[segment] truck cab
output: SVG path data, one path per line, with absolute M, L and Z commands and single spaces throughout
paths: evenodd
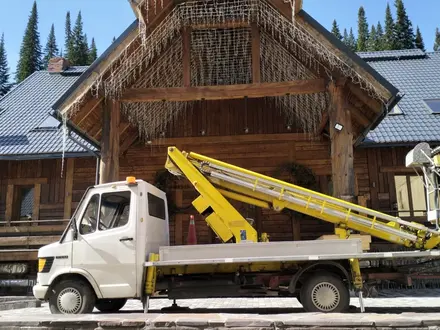
M 144 263 L 149 253 L 157 253 L 160 246 L 169 246 L 168 215 L 167 202 L 165 193 L 144 181 L 129 177 L 126 181 L 94 186 L 86 191 L 68 226 L 58 242 L 42 247 L 38 253 L 38 270 L 37 283 L 33 289 L 34 296 L 41 300 L 48 300 L 52 313 L 64 313 L 68 314 L 89 313 L 95 307 L 104 312 L 111 312 L 121 309 L 128 298 L 141 298 L 143 290 Z

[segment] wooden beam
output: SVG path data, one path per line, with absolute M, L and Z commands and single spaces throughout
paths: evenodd
M 364 91 L 352 83 L 348 83 L 348 88 L 353 95 L 354 95 L 366 105 L 374 112 L 378 114 L 379 113 L 381 113 L 382 109 L 382 104 L 378 101 L 375 99 L 370 97 L 367 92 Z
M 41 192 L 41 184 L 35 184 L 34 187 L 34 200 L 32 218 L 34 220 L 39 220 L 40 214 L 40 210 Z
M 182 51 L 183 73 L 183 86 L 186 87 L 190 87 L 191 85 L 191 28 L 189 27 L 184 27 L 182 31 Z
M 13 213 L 14 199 L 14 185 L 12 184 L 8 184 L 7 190 L 6 203 L 6 211 L 5 216 L 7 225 L 10 225 L 10 223 L 12 220 Z
M 22 250 L 18 251 L 10 250 L 0 250 L 0 260 L 5 261 L 30 261 L 37 260 L 38 252 L 38 250 Z
M 73 181 L 74 169 L 74 165 L 75 159 L 73 158 L 69 158 L 68 160 L 67 158 L 66 171 L 65 185 L 64 200 L 64 219 L 70 219 L 71 215 L 72 205 Z
M 120 146 L 120 154 L 124 154 L 136 141 L 138 138 L 138 133 L 139 132 L 135 131 L 133 133 L 128 135 L 123 141 Z
M 327 125 L 329 120 L 329 116 L 328 111 L 325 111 L 323 114 L 322 118 L 317 131 L 317 135 L 321 135 L 324 131 Z
M 303 6 L 303 0 L 295 0 L 295 4 L 294 11 L 295 15 L 300 11 L 302 10 Z
M 154 88 L 147 88 L 129 89 L 122 96 L 121 101 L 126 102 L 136 102 L 183 101 L 210 100 L 239 99 L 246 97 L 251 98 L 273 97 L 291 95 L 298 95 L 325 92 L 325 79 L 313 79 L 311 80 L 302 80 L 274 83 L 247 84 L 237 85 L 204 86 L 200 87 Z
M 79 126 L 101 103 L 103 99 L 102 97 L 100 98 L 94 98 L 88 101 L 81 109 L 78 113 L 73 116 L 72 121 L 76 123 L 75 124 Z
M 102 113 L 103 121 L 102 127 L 101 150 L 100 177 L 100 184 L 119 180 L 119 159 L 120 137 L 119 133 L 120 117 L 120 103 L 117 101 L 107 100 Z
M 17 179 L 9 179 L 8 182 L 9 185 L 28 185 L 43 184 L 47 184 L 47 178 L 21 178 Z
M 50 244 L 55 242 L 59 240 L 60 236 L 58 235 L 56 236 L 31 236 L 9 237 L 2 237 L 0 240 L 0 247 L 11 246 L 40 246 Z
M 333 189 L 333 195 L 338 198 L 353 202 L 355 193 L 354 172 L 354 156 L 353 137 L 351 117 L 351 113 L 347 108 L 346 94 L 344 92 L 344 86 L 336 82 L 332 82 L 329 86 L 329 90 L 331 99 L 330 122 L 331 154 Z M 342 130 L 338 131 L 335 127 L 336 123 L 343 126 Z
M 3 236 L 11 234 L 16 234 L 20 233 L 25 234 L 42 233 L 53 234 L 58 234 L 62 233 L 65 229 L 66 228 L 66 224 L 62 225 L 52 225 L 30 226 L 18 226 L 0 227 L 0 235 Z
M 348 110 L 349 111 L 350 111 L 352 117 L 361 125 L 365 128 L 371 125 L 372 121 L 362 113 L 362 111 L 355 107 L 350 107 L 349 105 Z
M 244 143 L 265 141 L 266 142 L 275 141 L 279 142 L 298 141 L 311 141 L 309 135 L 301 133 L 285 133 L 281 134 L 255 134 L 243 135 L 221 136 L 212 136 L 190 137 L 166 138 L 151 141 L 153 146 L 185 145 L 200 144 L 211 144 L 234 143 Z M 313 141 L 318 141 L 321 139 L 317 137 Z
M 256 83 L 260 83 L 261 81 L 261 74 L 260 70 L 261 66 L 260 47 L 261 44 L 260 39 L 260 31 L 258 26 L 256 23 L 252 23 L 252 31 L 251 29 L 252 37 L 252 80 L 254 84 Z

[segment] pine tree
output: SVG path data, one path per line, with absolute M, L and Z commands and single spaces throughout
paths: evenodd
M 414 33 L 411 21 L 410 21 L 403 3 L 403 0 L 395 0 L 395 4 L 397 12 L 397 15 L 395 27 L 396 39 L 396 45 L 398 49 L 411 49 L 415 48 Z
M 88 46 L 86 43 L 86 37 L 83 33 L 83 25 L 81 11 L 80 11 L 77 18 L 75 25 L 73 29 L 71 39 L 72 37 L 72 53 L 69 57 L 69 60 L 72 65 L 76 65 L 80 66 L 87 65 L 88 59 Z
M 385 45 L 384 34 L 384 33 L 381 22 L 379 21 L 377 25 L 376 31 L 377 33 L 378 45 L 378 49 L 376 49 L 380 51 L 384 50 Z
M 342 36 L 338 25 L 336 20 L 334 20 L 333 23 L 332 27 L 332 31 L 331 31 L 334 36 L 340 40 L 342 40 L 343 37 Z
M 54 57 L 59 55 L 59 50 L 56 41 L 54 24 L 52 24 L 50 32 L 48 38 L 44 53 L 44 59 L 43 63 L 45 68 L 48 66 L 50 59 Z
M 379 49 L 379 41 L 376 28 L 374 24 L 373 24 L 371 28 L 371 29 L 367 43 L 367 50 L 370 51 L 378 51 Z
M 420 49 L 425 52 L 426 51 L 424 41 L 420 30 L 418 26 L 417 27 L 416 31 L 415 44 L 416 48 Z
M 88 60 L 88 64 L 91 65 L 97 58 L 97 49 L 96 45 L 95 40 L 93 37 L 91 43 L 89 50 Z
M 65 30 L 65 53 L 66 57 L 70 60 L 70 59 L 73 54 L 72 32 L 71 25 L 71 18 L 70 11 L 68 11 L 66 15 Z
M 368 33 L 369 33 L 368 28 L 368 24 L 365 12 L 365 10 L 362 5 L 359 9 L 358 16 L 358 34 L 357 47 L 357 51 L 366 51 L 367 47 Z
M 5 47 L 4 34 L 2 34 L 0 41 L 0 97 L 1 97 L 8 93 L 11 88 L 11 85 L 9 81 L 9 70 L 7 62 L 7 56 Z
M 395 25 L 391 10 L 389 3 L 388 2 L 386 10 L 385 25 L 385 32 L 383 42 L 383 50 L 392 50 L 396 49 Z
M 350 31 L 347 42 L 348 47 L 354 52 L 357 50 L 357 42 L 352 28 L 350 28 Z
M 434 47 L 434 51 L 440 51 L 440 29 L 438 28 L 436 28 L 435 42 Z
M 38 14 L 36 0 L 34 2 L 29 19 L 25 32 L 20 52 L 20 56 L 17 67 L 16 78 L 17 82 L 21 82 L 34 72 L 40 70 L 42 67 L 42 55 L 39 32 L 38 31 Z

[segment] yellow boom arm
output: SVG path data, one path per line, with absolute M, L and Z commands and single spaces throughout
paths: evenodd
M 307 189 L 226 163 L 194 153 L 182 152 L 175 147 L 169 147 L 168 152 L 168 158 L 165 166 L 172 174 L 187 177 L 200 195 L 193 203 L 196 209 L 205 217 L 209 225 L 218 236 L 225 242 L 234 237 L 237 243 L 244 240 L 257 241 L 257 234 L 255 230 L 225 198 L 229 198 L 265 208 L 281 211 L 287 208 L 334 224 L 339 228 L 361 232 L 387 241 L 405 246 L 421 249 L 431 249 L 437 247 L 440 243 L 440 233 L 418 223 L 408 222 L 401 219 Z

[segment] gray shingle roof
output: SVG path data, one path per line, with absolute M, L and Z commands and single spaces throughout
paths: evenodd
M 378 126 L 375 130 L 370 132 L 364 142 L 364 145 L 371 144 L 375 145 L 380 144 L 414 144 L 420 142 L 440 142 L 440 114 L 434 114 L 424 102 L 425 99 L 440 99 L 440 52 L 431 53 L 427 53 L 423 56 L 415 55 L 421 53 L 420 49 L 412 51 L 395 51 L 387 52 L 387 55 L 396 54 L 399 59 L 390 60 L 389 56 L 382 60 L 378 60 L 376 56 L 374 61 L 367 60 L 371 66 L 395 86 L 397 87 L 404 96 L 398 105 L 403 114 L 395 115 L 389 114 Z M 401 54 L 406 52 L 406 56 Z
M 73 67 L 62 74 L 43 71 L 36 72 L 26 79 L 0 100 L 0 157 L 16 159 L 32 155 L 42 155 L 60 156 L 63 151 L 63 131 L 61 123 L 50 116 L 52 106 L 60 97 L 79 77 L 81 73 L 85 71 L 87 67 Z M 69 154 L 79 154 L 88 152 L 84 148 L 67 138 L 64 151 Z M 94 148 L 72 132 L 72 136 L 88 147 Z
M 393 60 L 406 59 L 423 58 L 427 55 L 422 50 L 418 49 L 411 49 L 409 50 L 402 50 L 386 51 L 364 52 L 357 52 L 357 54 L 363 59 L 367 61 L 382 60 Z

